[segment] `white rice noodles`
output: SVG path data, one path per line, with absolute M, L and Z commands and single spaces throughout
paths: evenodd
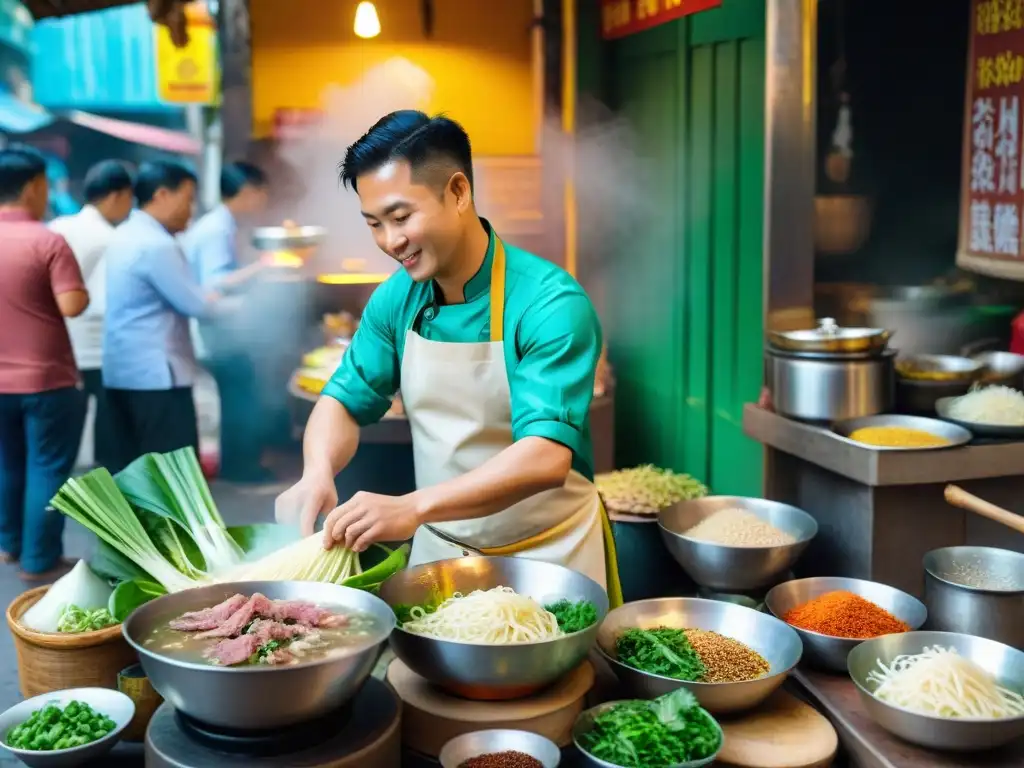
M 511 588 L 501 586 L 486 590 L 478 590 L 465 595 L 457 593 L 443 602 L 434 612 L 428 613 L 418 605 L 410 609 L 411 620 L 402 625 L 402 629 L 409 632 L 445 640 L 476 644 L 501 645 L 535 642 L 554 639 L 563 635 L 554 614 L 546 610 L 534 599 L 518 594 Z
M 887 703 L 926 715 L 944 718 L 973 718 L 994 719 L 1024 716 L 1024 698 L 1019 694 L 997 684 L 991 675 L 974 662 L 959 655 L 955 648 L 925 647 L 922 653 L 897 656 L 888 667 L 879 659 L 878 664 L 880 671 L 874 670 L 869 673 L 867 682 L 876 686 L 874 695 Z
M 1012 388 L 998 385 L 976 389 L 952 401 L 949 408 L 949 416 L 954 419 L 982 424 L 1004 426 L 1024 426 L 1024 394 Z

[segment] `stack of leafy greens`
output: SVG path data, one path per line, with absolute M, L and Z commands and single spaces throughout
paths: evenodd
M 578 737 L 578 745 L 593 757 L 624 768 L 657 768 L 712 757 L 721 748 L 722 736 L 720 728 L 708 712 L 700 707 L 695 697 L 685 689 L 678 689 L 651 701 L 625 701 L 614 704 L 593 718 L 592 728 Z
M 559 627 L 565 634 L 570 634 L 584 630 L 597 622 L 597 609 L 590 601 L 582 600 L 574 602 L 567 599 L 563 599 L 554 603 L 545 605 L 544 608 L 556 617 Z
M 618 661 L 643 672 L 685 681 L 693 682 L 701 680 L 706 673 L 706 668 L 696 651 L 691 645 L 682 629 L 661 627 L 652 629 L 631 628 L 624 631 L 616 640 L 616 657 Z
M 114 477 L 103 467 L 65 482 L 50 504 L 97 535 L 100 544 L 91 565 L 92 571 L 117 583 L 107 607 L 116 621 L 123 621 L 134 608 L 163 594 L 212 583 L 251 580 L 304 580 L 336 583 L 363 589 L 373 589 L 406 564 L 408 546 L 391 551 L 379 546 L 385 558 L 364 572 L 358 555 L 342 546 L 324 550 L 320 533 L 301 540 L 294 528 L 269 523 L 228 528 L 219 514 L 192 447 L 165 454 L 146 454 Z

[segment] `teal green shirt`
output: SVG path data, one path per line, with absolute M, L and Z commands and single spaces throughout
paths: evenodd
M 573 468 L 589 479 L 593 478 L 593 456 L 589 420 L 596 370 L 603 345 L 598 316 L 588 296 L 574 278 L 555 264 L 505 243 L 506 269 L 503 347 L 511 394 L 512 433 L 514 441 L 531 436 L 544 437 L 569 447 L 573 453 Z M 411 328 L 428 340 L 453 343 L 473 343 L 490 341 L 490 289 L 495 233 L 485 221 L 491 240 L 482 266 L 464 287 L 464 304 L 445 305 L 433 281 L 417 284 L 401 269 L 375 290 L 365 308 L 357 331 L 337 370 L 323 389 L 323 394 L 339 401 L 362 427 L 380 420 L 389 409 L 391 397 L 400 389 L 400 368 L 406 331 Z

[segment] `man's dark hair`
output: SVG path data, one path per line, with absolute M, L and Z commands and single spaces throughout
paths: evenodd
M 196 185 L 199 181 L 194 173 L 181 164 L 169 162 L 149 162 L 142 165 L 135 180 L 134 190 L 138 206 L 142 207 L 150 203 L 159 189 L 167 189 L 172 192 L 179 190 L 184 183 L 191 182 Z
M 27 185 L 40 176 L 45 175 L 46 171 L 46 161 L 43 155 L 33 148 L 22 145 L 13 145 L 0 151 L 0 203 L 12 203 L 18 201 Z
M 84 193 L 86 202 L 92 204 L 100 202 L 112 194 L 127 190 L 131 190 L 133 186 L 133 178 L 125 164 L 116 160 L 104 160 L 92 166 L 86 174 L 84 181 Z
M 426 178 L 433 184 L 445 184 L 454 172 L 461 171 L 467 178 L 472 189 L 473 181 L 471 143 L 468 135 L 459 123 L 441 115 L 433 117 L 417 110 L 401 110 L 389 114 L 379 120 L 360 138 L 348 147 L 340 168 L 340 178 L 344 186 L 357 190 L 357 177 L 369 173 L 394 160 L 403 160 L 409 163 L 415 178 Z
M 237 196 L 246 185 L 256 188 L 262 188 L 267 186 L 268 180 L 266 174 L 256 165 L 242 161 L 227 164 L 222 170 L 220 181 L 220 190 L 222 199 L 229 200 Z

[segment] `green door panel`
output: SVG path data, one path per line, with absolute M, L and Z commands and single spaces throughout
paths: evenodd
M 598 95 L 632 123 L 653 213 L 641 236 L 617 244 L 604 278 L 611 287 L 605 322 L 610 355 L 616 371 L 617 463 L 621 466 L 650 462 L 694 474 L 718 493 L 760 495 L 762 487 L 762 448 L 741 433 L 743 403 L 756 400 L 762 381 L 762 261 L 764 86 L 764 0 L 727 0 L 720 9 L 673 22 L 600 46 L 601 61 L 591 54 L 580 61 L 580 82 L 602 84 L 606 92 Z

